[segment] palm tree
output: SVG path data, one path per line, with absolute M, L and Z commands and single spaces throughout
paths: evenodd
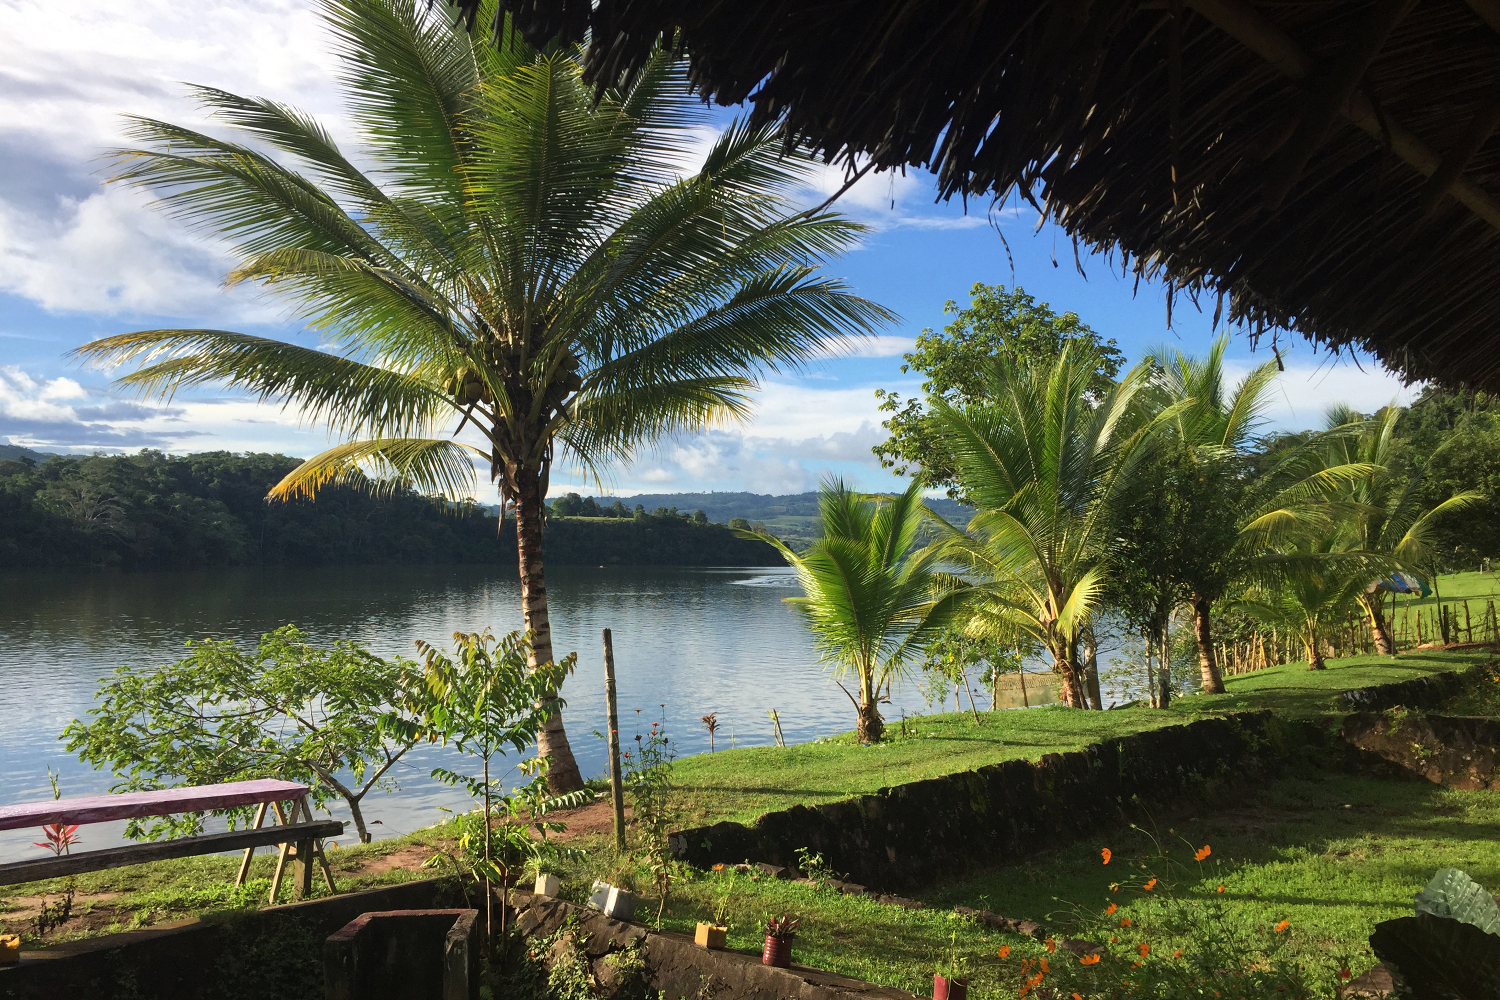
M 1200 512 L 1218 524 L 1203 524 L 1191 558 L 1174 560 L 1173 570 L 1192 610 L 1204 693 L 1224 693 L 1212 639 L 1211 609 L 1233 580 L 1238 525 L 1233 523 L 1234 497 L 1242 492 L 1244 469 L 1239 460 L 1261 420 L 1278 370 L 1274 362 L 1263 364 L 1246 375 L 1232 390 L 1227 392 L 1223 361 L 1229 338 L 1223 334 L 1215 339 L 1206 357 L 1196 359 L 1170 347 L 1152 350 L 1151 358 L 1159 367 L 1154 380 L 1163 405 L 1178 404 L 1169 424 L 1170 432 L 1183 449 L 1202 487 L 1197 493 L 1218 498 L 1212 509 Z
M 1228 393 L 1223 369 L 1228 337 L 1217 337 L 1206 357 L 1194 358 L 1173 349 L 1157 349 L 1152 360 L 1160 367 L 1153 386 L 1162 406 L 1175 406 L 1170 432 L 1184 448 L 1199 478 L 1195 491 L 1200 501 L 1213 496 L 1213 503 L 1199 503 L 1198 544 L 1173 565 L 1192 611 L 1204 693 L 1224 693 L 1212 636 L 1212 606 L 1233 587 L 1277 579 L 1285 570 L 1281 555 L 1301 540 L 1325 538 L 1348 511 L 1332 504 L 1340 490 L 1372 474 L 1377 467 L 1362 461 L 1327 462 L 1326 447 L 1348 431 L 1331 431 L 1286 448 L 1257 471 L 1247 459 L 1278 371 L 1273 361 L 1255 368 Z
M 1348 486 L 1346 493 L 1353 506 L 1344 543 L 1345 549 L 1381 554 L 1410 571 L 1433 575 L 1436 554 L 1432 546 L 1433 528 L 1438 517 L 1482 501 L 1485 495 L 1476 491 L 1464 491 L 1425 511 L 1421 507 L 1422 477 L 1419 472 L 1403 478 L 1393 470 L 1399 443 L 1395 433 L 1401 411 L 1392 403 L 1369 420 L 1345 406 L 1331 408 L 1326 421 L 1329 431 L 1354 428 L 1358 434 L 1332 437 L 1327 450 L 1330 465 L 1363 463 L 1373 471 Z M 1397 651 L 1383 612 L 1383 592 L 1367 587 L 1356 598 L 1367 620 L 1377 652 L 1393 656 Z
M 759 373 L 797 364 L 893 318 L 818 272 L 818 264 L 856 241 L 861 228 L 830 214 L 790 215 L 787 199 L 812 167 L 774 128 L 731 124 L 702 155 L 701 105 L 689 94 L 682 66 L 660 51 L 626 89 L 596 91 L 582 83 L 577 50 L 530 51 L 514 36 L 498 48 L 479 43 L 424 0 L 320 0 L 344 65 L 343 84 L 370 174 L 355 167 L 315 118 L 276 102 L 198 87 L 197 94 L 219 122 L 275 154 L 164 122 L 132 118 L 134 148 L 120 151 L 114 179 L 156 191 L 166 211 L 231 243 L 240 258 L 229 283 L 259 282 L 285 298 L 329 346 L 326 350 L 221 330 L 149 330 L 94 341 L 77 352 L 96 364 L 140 363 L 122 382 L 159 397 L 202 383 L 232 386 L 294 408 L 349 439 L 306 461 L 275 486 L 272 497 L 312 496 L 327 483 L 398 482 L 453 496 L 476 487 L 475 460 L 484 464 L 516 521 L 523 612 L 535 665 L 554 660 L 544 576 L 542 510 L 553 464 L 560 453 L 590 472 L 631 456 L 640 443 L 745 415 Z M 554 792 L 580 787 L 581 777 L 556 714 L 538 739 Z M 680 176 L 694 157 L 703 159 L 696 174 Z M 478 446 L 452 439 L 467 428 Z
M 1119 483 L 1143 452 L 1142 446 L 1172 411 L 1145 420 L 1131 433 L 1126 424 L 1151 371 L 1144 363 L 1128 372 L 1118 385 L 1091 402 L 1087 392 L 1099 361 L 1087 345 L 1071 340 L 1055 360 L 1022 362 L 1001 355 L 987 374 L 986 402 L 959 409 L 939 399 L 933 401 L 933 415 L 946 438 L 964 494 L 978 508 L 965 533 L 949 526 L 945 556 L 956 560 L 978 580 L 972 631 L 1021 627 L 1050 653 L 1070 707 L 1087 705 L 1077 652 L 1078 636 L 1101 598 L 1105 576 L 1100 557 L 1108 526 L 1107 507 Z
M 851 491 L 841 479 L 824 482 L 820 495 L 821 535 L 801 556 L 771 535 L 740 532 L 773 543 L 795 569 L 805 596 L 785 599 L 799 612 L 814 636 L 819 653 L 834 665 L 835 682 L 852 675 L 858 686 L 858 699 L 845 688 L 857 711 L 857 736 L 862 743 L 878 743 L 885 727 L 879 711 L 880 692 L 901 674 L 913 650 L 948 624 L 966 596 L 937 566 L 938 551 L 930 546 L 914 550 L 920 528 L 931 515 L 923 504 L 921 483 L 916 480 L 898 497 L 875 500 Z
M 1363 553 L 1342 554 L 1334 551 L 1336 534 L 1319 541 L 1300 540 L 1277 562 L 1279 580 L 1255 585 L 1235 605 L 1236 609 L 1263 623 L 1279 628 L 1302 641 L 1310 670 L 1326 669 L 1321 641 L 1329 625 L 1344 619 L 1357 603 L 1379 561 L 1366 558 Z

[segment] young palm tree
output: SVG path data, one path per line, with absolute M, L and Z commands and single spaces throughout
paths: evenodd
M 1329 626 L 1344 619 L 1357 604 L 1377 562 L 1353 553 L 1345 557 L 1333 550 L 1336 543 L 1330 538 L 1320 541 L 1302 540 L 1289 549 L 1279 567 L 1278 579 L 1252 587 L 1235 605 L 1237 609 L 1263 623 L 1276 627 L 1301 640 L 1310 670 L 1327 669 L 1322 650 L 1322 640 Z
M 530 51 L 514 36 L 498 48 L 477 41 L 424 0 L 320 0 L 344 65 L 343 84 L 368 173 L 358 169 L 314 118 L 276 102 L 199 87 L 197 93 L 218 121 L 258 145 L 238 144 L 165 122 L 135 118 L 114 179 L 157 192 L 166 211 L 232 244 L 241 259 L 229 282 L 260 282 L 296 308 L 327 350 L 219 330 L 149 330 L 95 341 L 77 352 L 96 364 L 141 363 L 123 382 L 160 397 L 200 383 L 233 386 L 296 409 L 349 439 L 302 464 L 274 488 L 273 497 L 310 496 L 328 482 L 397 482 L 452 495 L 472 489 L 478 460 L 516 518 L 523 610 L 536 664 L 554 660 L 543 571 L 542 512 L 552 463 L 562 454 L 590 471 L 631 456 L 641 442 L 745 414 L 759 372 L 799 363 L 890 320 L 891 314 L 818 274 L 818 264 L 856 241 L 860 228 L 833 215 L 790 215 L 787 199 L 812 169 L 773 129 L 730 125 L 702 155 L 701 112 L 678 63 L 659 53 L 627 89 L 596 92 L 581 81 L 577 51 Z M 559 717 L 553 716 L 538 742 L 554 791 L 569 791 L 582 783 Z M 477 446 L 452 439 L 466 428 Z
M 1427 575 L 1436 560 L 1431 538 L 1437 518 L 1484 500 L 1484 494 L 1474 491 L 1461 492 L 1430 509 L 1422 510 L 1420 472 L 1403 478 L 1393 471 L 1398 441 L 1394 434 L 1401 411 L 1392 403 L 1370 420 L 1344 406 L 1331 409 L 1326 420 L 1329 431 L 1357 427 L 1359 434 L 1336 436 L 1329 441 L 1327 452 L 1330 465 L 1365 464 L 1373 470 L 1345 489 L 1352 506 L 1343 548 L 1387 556 L 1398 566 Z M 1356 597 L 1367 620 L 1377 652 L 1390 656 L 1397 652 L 1383 610 L 1383 591 L 1366 587 Z
M 1211 628 L 1211 604 L 1223 595 L 1233 576 L 1238 525 L 1234 524 L 1234 497 L 1242 492 L 1244 470 L 1239 460 L 1261 420 L 1278 370 L 1272 361 L 1255 368 L 1230 391 L 1226 390 L 1223 360 L 1229 337 L 1216 337 L 1206 357 L 1194 358 L 1172 348 L 1155 349 L 1151 356 L 1160 368 L 1154 380 L 1163 405 L 1179 405 L 1169 423 L 1170 431 L 1183 448 L 1200 479 L 1210 480 L 1203 492 L 1221 497 L 1215 508 L 1220 524 L 1205 524 L 1193 558 L 1177 561 L 1177 576 L 1192 611 L 1204 693 L 1223 693 L 1224 689 L 1215 654 Z
M 1258 474 L 1244 461 L 1270 397 L 1277 371 L 1274 361 L 1253 370 L 1227 392 L 1223 357 L 1229 338 L 1221 335 L 1204 358 L 1195 358 L 1170 348 L 1153 351 L 1159 370 L 1153 382 L 1159 405 L 1176 407 L 1170 420 L 1171 434 L 1184 446 L 1204 488 L 1198 493 L 1218 498 L 1203 511 L 1197 546 L 1174 566 L 1192 611 L 1204 693 L 1224 693 L 1212 636 L 1212 605 L 1234 587 L 1255 579 L 1274 579 L 1285 567 L 1264 565 L 1299 540 L 1325 537 L 1344 514 L 1329 504 L 1342 488 L 1372 474 L 1375 467 L 1362 461 L 1326 462 L 1324 449 L 1338 434 L 1317 437 L 1287 450 Z
M 844 689 L 856 706 L 858 737 L 862 743 L 879 742 L 885 725 L 878 709 L 881 691 L 901 672 L 915 648 L 949 624 L 966 594 L 936 568 L 937 552 L 932 546 L 913 551 L 921 525 L 930 516 L 922 501 L 921 483 L 915 480 L 899 497 L 876 501 L 853 492 L 839 479 L 823 483 L 820 500 L 822 535 L 800 556 L 771 535 L 756 535 L 776 546 L 796 571 L 805 596 L 787 599 L 813 632 L 819 652 L 833 664 L 836 682 L 851 674 L 858 685 L 858 699 Z
M 1024 363 L 998 356 L 988 374 L 987 402 L 959 409 L 935 399 L 933 415 L 946 436 L 963 490 L 979 510 L 964 533 L 950 527 L 944 555 L 962 564 L 978 581 L 973 629 L 983 633 L 986 619 L 999 628 L 1021 625 L 1050 653 L 1068 705 L 1082 708 L 1087 704 L 1077 651 L 1078 636 L 1102 596 L 1104 570 L 1099 560 L 1107 525 L 1107 506 L 1122 478 L 1143 453 L 1143 446 L 1173 411 L 1165 410 L 1128 434 L 1126 423 L 1151 371 L 1145 364 L 1134 368 L 1112 389 L 1091 404 L 1087 393 L 1098 362 L 1091 349 L 1074 340 L 1053 363 Z

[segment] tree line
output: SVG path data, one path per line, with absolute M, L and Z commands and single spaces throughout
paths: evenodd
M 210 452 L 176 456 L 146 449 L 134 455 L 54 456 L 44 462 L 0 460 L 0 569 L 70 568 L 140 570 L 188 569 L 227 566 L 297 566 L 379 564 L 495 564 L 514 568 L 517 559 L 514 517 L 500 524 L 491 508 L 471 502 L 435 499 L 407 488 L 373 491 L 352 483 L 324 489 L 317 498 L 267 502 L 267 493 L 301 461 L 283 455 Z M 780 562 L 769 546 L 737 537 L 728 527 L 641 511 L 624 523 L 588 523 L 562 517 L 548 519 L 548 556 L 559 565 L 765 565 Z

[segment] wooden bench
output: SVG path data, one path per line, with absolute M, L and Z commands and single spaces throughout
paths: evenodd
M 294 882 L 297 898 L 310 896 L 313 868 L 319 861 L 329 891 L 337 891 L 320 841 L 343 834 L 342 822 L 313 820 L 307 797 L 309 789 L 303 784 L 269 779 L 141 792 L 80 797 L 0 807 L 0 831 L 57 824 L 80 825 L 259 804 L 253 826 L 249 829 L 0 864 L 0 885 L 16 884 L 148 862 L 244 849 L 244 856 L 234 884 L 243 886 L 256 847 L 277 844 L 281 848 L 271 886 L 270 902 L 276 902 L 289 860 L 296 864 Z M 271 808 L 279 821 L 274 826 L 263 825 Z

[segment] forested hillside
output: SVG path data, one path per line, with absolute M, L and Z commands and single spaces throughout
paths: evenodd
M 501 528 L 488 509 L 476 504 L 443 505 L 409 491 L 378 497 L 350 488 L 324 489 L 315 501 L 265 502 L 269 488 L 299 462 L 283 455 L 213 452 L 177 457 L 146 450 L 129 456 L 49 457 L 46 462 L 0 459 L 0 568 L 116 568 L 137 570 L 236 565 L 336 565 L 410 563 L 496 563 L 515 567 L 516 555 L 513 521 Z M 727 527 L 648 515 L 623 521 L 593 522 L 557 517 L 549 521 L 546 539 L 548 561 L 555 564 L 776 565 L 782 561 L 769 546 L 737 538 Z

